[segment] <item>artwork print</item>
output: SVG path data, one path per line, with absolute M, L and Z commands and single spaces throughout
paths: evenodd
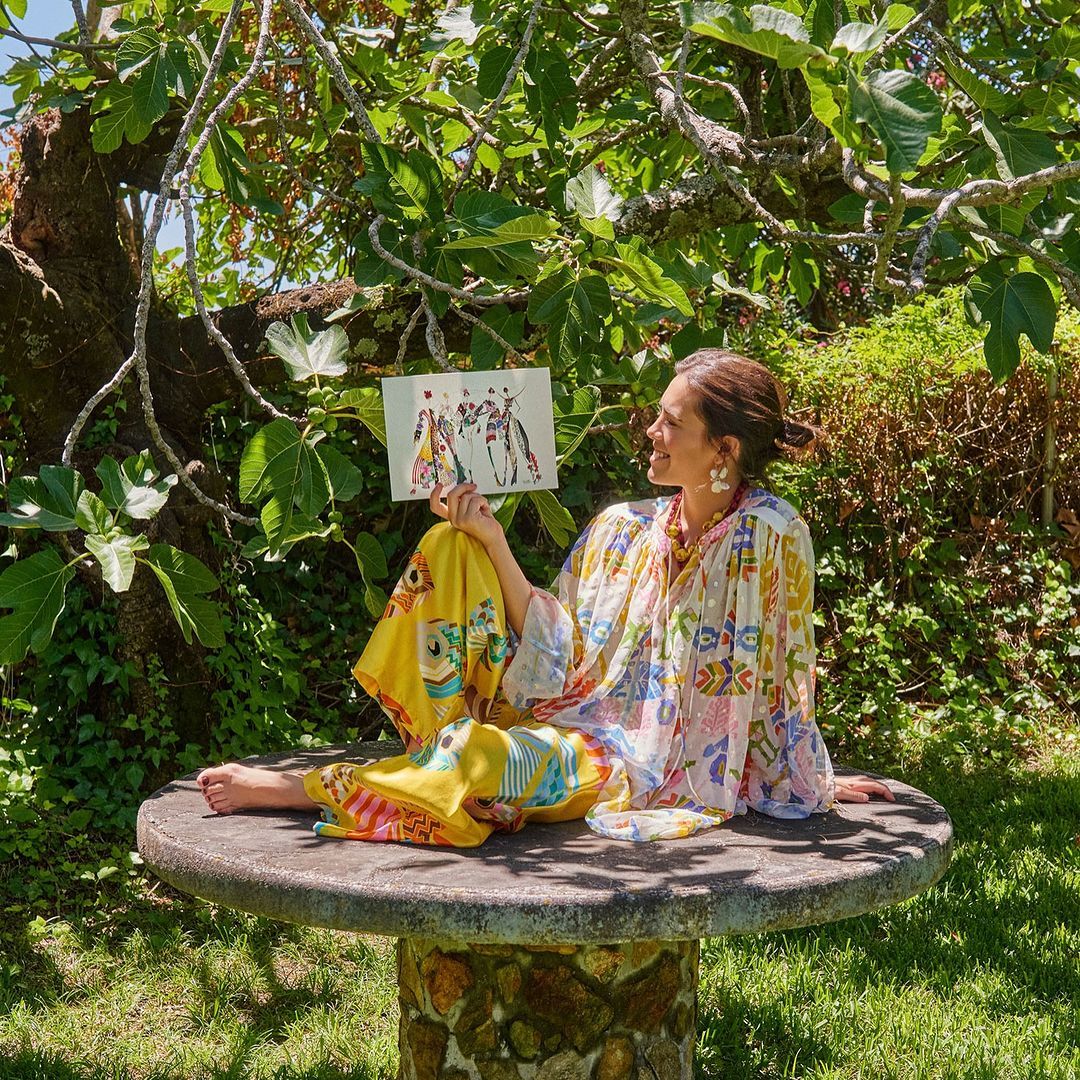
M 392 496 L 395 501 L 426 498 L 436 484 L 476 483 L 482 495 L 557 488 L 553 412 L 548 368 L 528 368 L 384 378 L 382 382 Z

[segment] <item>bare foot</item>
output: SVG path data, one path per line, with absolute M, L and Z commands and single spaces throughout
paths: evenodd
M 835 797 L 838 802 L 868 802 L 872 795 L 877 795 L 891 802 L 895 802 L 895 795 L 885 784 L 866 776 L 848 776 L 846 777 L 837 777 L 835 781 Z
M 312 809 L 315 805 L 305 792 L 302 775 L 230 763 L 204 770 L 197 776 L 197 782 L 210 809 L 220 815 L 253 808 Z

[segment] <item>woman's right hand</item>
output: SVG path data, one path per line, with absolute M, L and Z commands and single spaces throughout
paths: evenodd
M 446 502 L 442 502 L 443 485 L 440 481 L 432 490 L 429 499 L 431 511 L 439 517 L 449 521 L 455 528 L 478 539 L 486 548 L 504 536 L 502 527 L 492 512 L 488 500 L 477 492 L 475 483 L 463 483 L 452 486 L 446 493 Z

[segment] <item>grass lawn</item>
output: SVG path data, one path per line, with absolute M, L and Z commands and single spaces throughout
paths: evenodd
M 698 1073 L 716 1080 L 777 1079 L 1077 1080 L 1080 1066 L 1080 739 L 1059 738 L 1026 764 L 965 771 L 923 769 L 903 776 L 947 806 L 957 829 L 955 856 L 945 879 L 928 893 L 886 911 L 814 929 L 708 941 L 703 946 Z M 187 900 L 147 878 L 131 891 L 103 891 L 80 918 L 28 921 L 10 913 L 0 933 L 0 1080 L 250 1080 L 356 1080 L 394 1076 L 397 1014 L 391 940 L 286 926 Z

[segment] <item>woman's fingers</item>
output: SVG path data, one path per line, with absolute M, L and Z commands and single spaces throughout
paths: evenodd
M 443 503 L 441 498 L 443 489 L 442 483 L 438 482 L 431 491 L 429 498 L 429 503 L 431 511 L 437 516 L 444 519 L 448 519 L 448 512 L 446 504 Z

